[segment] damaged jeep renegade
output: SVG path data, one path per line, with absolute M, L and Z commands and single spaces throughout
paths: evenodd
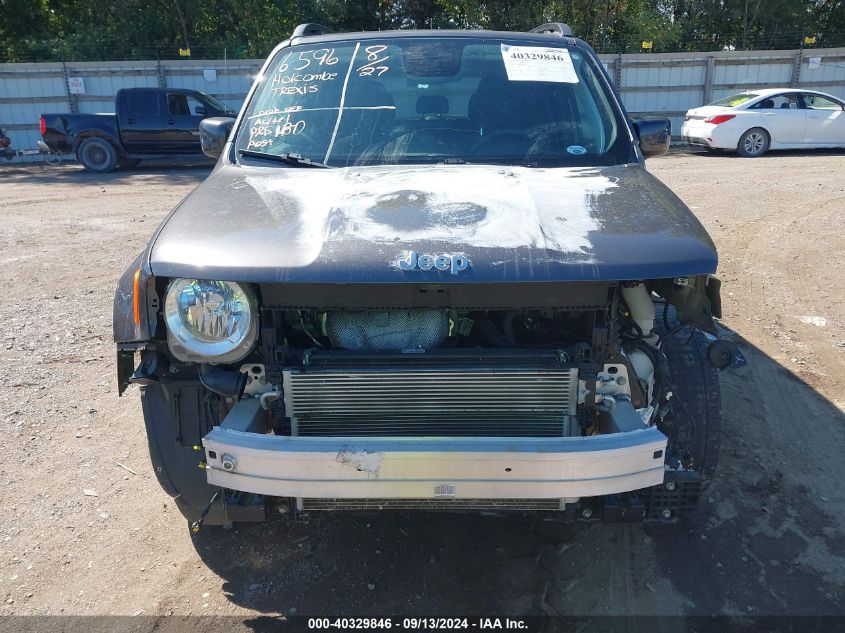
M 274 50 L 257 77 L 237 118 L 210 118 L 201 123 L 203 151 L 219 159 L 210 176 L 173 210 L 120 281 L 113 306 L 119 389 L 139 384 L 152 462 L 160 482 L 193 526 L 260 520 L 284 513 L 349 510 L 545 511 L 569 519 L 678 521 L 692 510 L 717 465 L 720 433 L 719 371 L 741 360 L 735 347 L 716 337 L 720 308 L 715 245 L 686 205 L 643 167 L 645 158 L 667 152 L 671 125 L 665 119 L 631 120 L 595 52 L 565 25 L 552 23 L 527 32 L 413 31 L 337 34 L 320 25 L 304 24 Z

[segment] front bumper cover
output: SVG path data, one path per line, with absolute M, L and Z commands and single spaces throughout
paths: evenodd
M 663 483 L 665 454 L 667 438 L 655 428 L 586 437 L 557 438 L 461 437 L 293 437 L 262 434 L 229 429 L 223 423 L 203 438 L 209 485 L 276 497 L 313 498 L 465 498 L 508 499 L 589 497 L 627 492 Z

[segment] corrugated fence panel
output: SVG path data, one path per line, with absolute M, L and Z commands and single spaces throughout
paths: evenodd
M 623 61 L 623 69 L 622 86 L 644 86 L 667 87 L 690 85 L 700 86 L 704 83 L 705 65 L 700 61 L 678 60 L 678 66 L 671 61 L 663 61 L 652 65 L 648 61 L 638 62 L 636 66 L 626 66 Z
M 147 87 L 154 88 L 158 86 L 158 81 L 156 75 L 138 74 L 132 76 L 110 75 L 99 75 L 85 74 L 80 72 L 70 75 L 81 77 L 84 82 L 86 94 L 85 93 L 86 100 L 92 96 L 111 97 L 112 105 L 108 110 L 114 112 L 113 98 L 117 91 L 124 88 L 141 87 Z
M 771 87 L 782 86 L 788 87 L 791 81 L 793 69 L 793 63 L 791 59 L 782 63 L 769 63 L 727 64 L 717 64 L 714 73 L 714 84 L 721 85 L 730 85 L 758 87 L 763 86 Z
M 701 105 L 703 97 L 701 88 L 681 91 L 663 91 L 657 90 L 645 92 L 640 91 L 626 92 L 624 88 L 622 94 L 625 105 L 629 112 L 655 113 L 662 113 L 685 112 L 689 109 Z
M 166 74 L 168 87 L 191 89 L 201 91 L 215 97 L 231 108 L 238 110 L 242 106 L 243 101 L 263 63 L 263 60 L 238 60 L 234 61 L 211 60 L 191 63 L 192 64 L 161 62 Z M 214 71 L 215 81 L 209 81 L 205 75 L 205 71 Z
M 835 96 L 845 100 L 845 86 L 835 86 L 823 85 L 815 86 L 809 83 L 801 83 L 801 89 L 815 90 Z
M 164 61 L 136 61 L 32 64 L 0 64 L 0 126 L 7 128 L 16 148 L 34 148 L 39 137 L 37 126 L 41 112 L 61 112 L 70 110 L 65 75 L 83 78 L 86 93 L 73 97 L 79 112 L 114 112 L 114 94 L 121 88 L 165 86 L 198 90 L 214 96 L 233 109 L 239 109 L 264 60 L 168 60 Z M 619 76 L 622 99 L 630 114 L 664 115 L 671 119 L 674 132 L 678 133 L 686 110 L 742 90 L 760 87 L 790 87 L 799 51 L 776 51 L 632 54 L 620 56 L 602 55 L 601 60 L 614 83 Z M 845 97 L 845 48 L 803 50 L 799 86 Z M 215 70 L 216 78 L 207 77 L 204 70 Z M 708 58 L 713 72 L 708 76 Z
M 812 51 L 805 53 L 802 66 L 800 87 L 828 93 L 845 99 L 845 55 L 839 54 L 818 55 Z
M 0 65 L 0 127 L 6 128 L 16 147 L 34 148 L 40 137 L 38 130 L 38 119 L 43 112 L 67 111 L 69 107 L 62 65 L 57 63 Z

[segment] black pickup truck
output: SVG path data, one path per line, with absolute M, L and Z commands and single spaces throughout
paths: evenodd
M 234 114 L 231 110 L 212 96 L 194 90 L 147 88 L 131 88 L 118 91 L 115 102 L 115 114 L 87 114 L 53 113 L 41 114 L 40 131 L 49 148 L 61 153 L 73 153 L 87 170 L 105 174 L 118 166 L 135 166 L 142 159 L 169 157 L 185 155 L 202 155 L 198 130 L 200 121 L 204 118 Z

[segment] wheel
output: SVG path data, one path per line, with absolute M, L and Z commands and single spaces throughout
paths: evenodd
M 707 359 L 708 338 L 696 329 L 690 338 L 689 329 L 683 329 L 666 338 L 661 347 L 667 357 L 670 377 L 671 409 L 661 424 L 661 429 L 669 439 L 667 450 L 667 463 L 674 467 L 680 466 L 696 471 L 705 482 L 713 478 L 719 459 L 721 439 L 721 400 L 718 370 Z M 662 334 L 663 328 L 657 330 Z
M 52 151 L 45 154 L 45 160 L 47 164 L 53 166 L 57 165 L 61 163 L 63 158 L 61 154 Z
M 118 166 L 122 168 L 133 168 L 137 166 L 141 161 L 140 159 L 132 158 L 119 158 L 118 161 Z
M 77 158 L 87 170 L 97 173 L 106 173 L 111 171 L 115 168 L 118 159 L 116 150 L 112 144 L 105 139 L 97 137 L 91 137 L 84 140 L 80 145 L 77 151 Z
M 758 157 L 763 155 L 769 148 L 770 140 L 768 133 L 762 128 L 752 128 L 744 133 L 741 137 L 738 143 L 737 150 L 739 155 L 745 157 Z

